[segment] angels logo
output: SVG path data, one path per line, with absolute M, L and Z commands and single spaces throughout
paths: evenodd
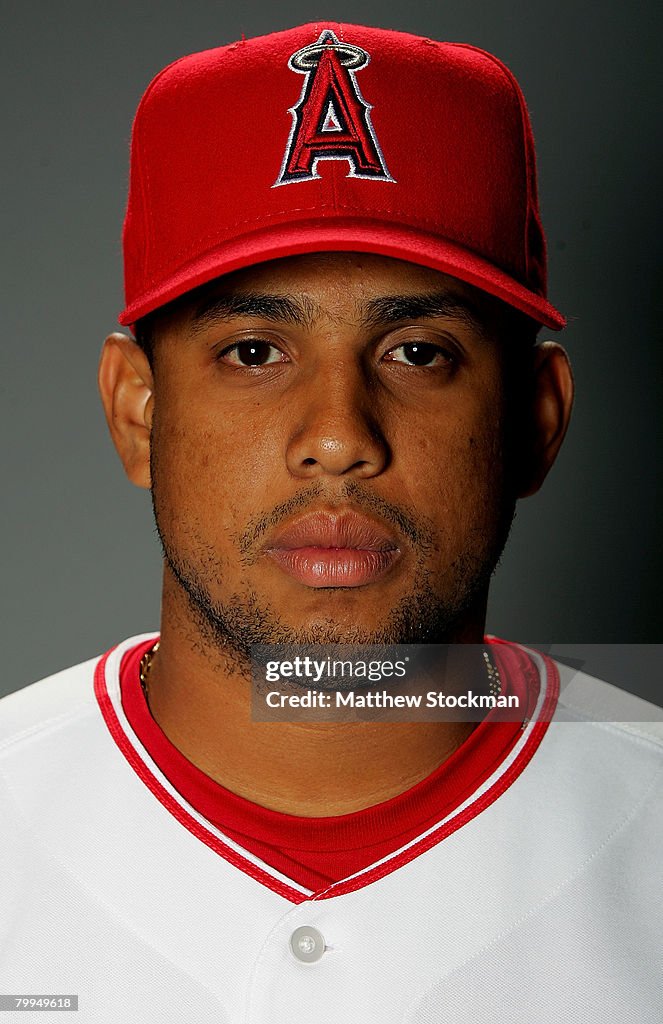
M 350 168 L 348 176 L 375 180 L 394 181 L 387 168 L 370 120 L 371 107 L 362 96 L 356 81 L 355 72 L 365 67 L 370 59 L 369 54 L 360 47 L 339 41 L 333 31 L 325 30 L 315 43 L 302 48 L 291 56 L 288 65 L 292 70 L 306 76 L 299 102 L 289 110 L 294 120 L 280 173 L 275 185 L 311 180 L 319 177 L 317 166 L 320 160 L 347 160 Z

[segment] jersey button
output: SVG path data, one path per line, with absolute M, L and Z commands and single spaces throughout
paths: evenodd
M 325 950 L 325 941 L 323 935 L 315 928 L 311 926 L 303 926 L 296 929 L 292 934 L 290 941 L 291 950 L 296 958 L 300 961 L 306 963 L 313 963 L 321 959 Z

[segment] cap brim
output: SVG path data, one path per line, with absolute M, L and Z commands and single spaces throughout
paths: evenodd
M 319 220 L 305 223 L 270 226 L 214 248 L 165 276 L 162 281 L 143 293 L 123 311 L 119 318 L 121 325 L 130 326 L 149 313 L 219 276 L 270 260 L 313 252 L 346 251 L 371 253 L 408 261 L 450 275 L 503 301 L 548 328 L 561 331 L 567 321 L 545 298 L 528 289 L 506 273 L 473 252 L 438 237 L 413 230 L 357 220 L 332 223 Z

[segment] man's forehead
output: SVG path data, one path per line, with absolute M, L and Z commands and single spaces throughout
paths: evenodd
M 359 253 L 325 252 L 291 257 L 266 262 L 223 276 L 185 295 L 177 304 L 178 319 L 194 331 L 202 330 L 212 320 L 226 320 L 239 316 L 252 316 L 311 325 L 322 317 L 377 324 L 382 322 L 431 317 L 456 319 L 480 330 L 496 316 L 500 302 L 449 275 L 409 262 L 388 257 Z

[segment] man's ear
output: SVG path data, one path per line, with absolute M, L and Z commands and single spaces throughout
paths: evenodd
M 524 445 L 523 460 L 518 497 L 525 497 L 538 491 L 557 456 L 569 423 L 573 401 L 574 385 L 571 367 L 566 351 L 557 343 L 549 341 L 536 346 L 534 356 L 532 400 L 527 424 L 528 438 Z
M 148 358 L 139 346 L 130 337 L 114 332 L 106 340 L 103 347 L 98 372 L 98 383 L 106 418 L 112 438 L 128 477 L 136 486 L 149 489 L 151 485 L 150 472 L 150 436 L 154 401 L 153 397 L 154 381 Z

